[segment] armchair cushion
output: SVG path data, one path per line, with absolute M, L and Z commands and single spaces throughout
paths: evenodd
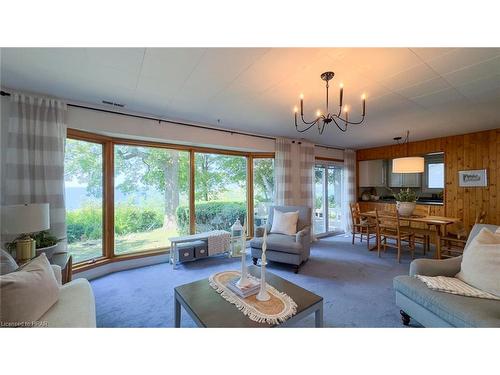
M 277 251 L 294 254 L 301 254 L 303 247 L 302 243 L 296 241 L 296 236 L 291 236 L 282 234 L 272 233 L 267 236 L 267 251 Z M 262 247 L 263 238 L 257 237 L 251 240 L 250 244 L 252 248 L 261 249 Z

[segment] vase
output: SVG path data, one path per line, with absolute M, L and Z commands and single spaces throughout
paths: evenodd
M 396 204 L 396 208 L 400 216 L 408 217 L 412 215 L 414 211 L 416 206 L 416 202 L 401 202 L 397 201 Z

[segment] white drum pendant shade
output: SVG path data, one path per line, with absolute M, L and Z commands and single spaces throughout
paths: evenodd
M 392 173 L 424 173 L 424 157 L 404 157 L 402 158 L 392 159 Z

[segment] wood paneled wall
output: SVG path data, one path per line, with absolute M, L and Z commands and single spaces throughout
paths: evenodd
M 408 143 L 408 156 L 413 156 L 440 151 L 445 152 L 445 216 L 461 218 L 467 228 L 471 228 L 478 213 L 483 209 L 487 214 L 486 219 L 487 223 L 500 225 L 500 129 L 440 138 Z M 357 150 L 357 160 L 388 159 L 397 157 L 406 156 L 406 148 L 398 145 L 391 145 L 380 147 Z M 488 187 L 464 188 L 458 186 L 458 170 L 487 169 L 488 177 Z

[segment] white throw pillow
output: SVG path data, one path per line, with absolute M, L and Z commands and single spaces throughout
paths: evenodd
M 299 215 L 299 211 L 289 212 L 282 212 L 276 209 L 274 209 L 273 221 L 270 233 L 276 233 L 290 235 L 295 235 L 297 231 L 297 224 Z
M 12 256 L 7 252 L 2 249 L 0 249 L 0 275 L 4 275 L 14 271 L 19 268 L 16 262 Z
M 38 320 L 45 313 L 58 301 L 59 293 L 59 287 L 49 262 L 45 254 L 43 253 L 28 263 L 19 270 L 0 276 L 0 323 L 16 326 L 24 326 Z
M 460 272 L 455 276 L 459 279 L 481 290 L 492 294 L 500 298 L 500 234 L 495 233 L 484 227 L 476 236 L 465 250 L 463 255 Z

